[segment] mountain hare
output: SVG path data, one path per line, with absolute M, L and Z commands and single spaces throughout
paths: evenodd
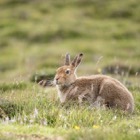
M 132 95 L 124 85 L 119 82 L 119 81 L 108 76 L 102 75 L 95 75 L 82 77 L 78 77 L 76 76 L 76 72 L 77 68 L 80 63 L 83 56 L 82 52 L 81 54 L 77 55 L 71 63 L 70 60 L 70 55 L 66 53 L 65 64 L 65 65 L 57 69 L 55 77 L 53 83 L 56 85 L 58 93 L 61 103 L 63 103 L 70 100 L 78 100 L 80 104 L 82 101 L 87 100 L 91 105 L 92 106 L 103 106 L 111 108 L 119 108 L 130 113 L 132 113 L 134 109 L 134 100 Z

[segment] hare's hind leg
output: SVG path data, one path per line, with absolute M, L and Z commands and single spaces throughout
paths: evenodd
M 126 105 L 124 93 L 124 89 L 119 85 L 115 83 L 114 82 L 114 81 L 109 80 L 105 80 L 104 83 L 103 82 L 99 92 L 99 96 L 101 96 L 104 100 L 105 98 L 105 103 L 107 107 L 112 108 L 121 108 L 119 109 L 125 110 Z

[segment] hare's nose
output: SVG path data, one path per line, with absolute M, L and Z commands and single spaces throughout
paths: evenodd
M 57 82 L 59 79 L 59 77 L 57 77 L 56 80 Z

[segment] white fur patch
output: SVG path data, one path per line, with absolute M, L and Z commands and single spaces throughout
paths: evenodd
M 58 96 L 60 100 L 61 103 L 64 103 L 66 99 L 66 94 L 63 94 L 60 90 L 58 85 L 56 85 Z
M 75 96 L 75 95 L 77 91 L 78 87 L 73 87 L 75 88 L 71 87 L 65 92 L 66 93 L 61 92 L 59 87 L 60 86 L 56 85 L 58 96 L 60 100 L 61 103 L 64 103 L 66 100 L 67 96 L 71 95 L 74 96 Z
M 94 87 L 93 88 L 93 84 L 91 84 L 91 91 L 93 91 Z
M 54 79 L 52 83 L 54 84 L 52 85 L 56 85 L 56 80 Z

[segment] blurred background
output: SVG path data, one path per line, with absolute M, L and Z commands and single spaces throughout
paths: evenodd
M 122 77 L 129 78 L 128 83 L 139 81 L 140 65 L 140 12 L 140 0 L 61 0 L 0 0 L 0 82 L 25 81 L 38 81 L 42 78 L 47 78 L 45 77 L 53 78 L 56 69 L 63 64 L 65 55 L 68 51 L 73 59 L 77 53 L 81 52 L 84 53 L 83 61 L 79 67 L 78 72 L 78 76 L 83 75 L 87 75 L 101 73 L 111 75 L 118 78 Z

